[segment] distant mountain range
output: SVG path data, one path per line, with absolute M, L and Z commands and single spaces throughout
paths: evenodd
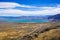
M 19 16 L 15 17 L 11 16 L 0 16 L 0 18 L 7 19 L 27 19 L 31 20 L 40 19 L 47 19 L 47 16 Z
M 47 18 L 51 21 L 60 21 L 60 14 L 55 14 L 57 15 L 50 16 Z
M 52 15 L 40 16 L 19 16 L 15 17 L 11 16 L 0 16 L 0 19 L 4 20 L 3 19 L 5 20 L 6 19 L 22 19 L 33 20 L 37 20 L 35 19 L 39 20 L 43 19 L 44 21 L 45 19 L 51 21 L 60 21 L 60 14 L 55 14 L 57 15 Z

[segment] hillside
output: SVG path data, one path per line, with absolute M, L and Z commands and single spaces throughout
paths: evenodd
M 34 40 L 60 40 L 60 29 L 52 29 L 52 30 L 45 32 L 39 35 L 39 37 Z
M 53 38 L 55 39 L 56 36 L 58 40 L 60 37 L 60 22 L 55 22 L 57 23 L 0 23 L 0 40 L 43 40 L 44 39 L 45 40 L 44 37 L 47 37 L 47 39 L 46 40 L 48 39 L 49 40 L 50 40 L 50 38 L 54 39 Z M 54 35 L 54 36 L 53 37 L 53 35 Z M 49 37 L 49 39 L 48 38 Z
M 49 16 L 48 18 L 49 20 L 54 21 L 60 21 L 60 14 L 55 14 L 57 15 Z

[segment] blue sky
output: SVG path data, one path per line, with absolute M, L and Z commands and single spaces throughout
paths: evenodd
M 27 15 L 25 16 L 30 15 L 52 15 L 60 13 L 59 10 L 60 12 L 60 0 L 0 0 L 0 16 L 18 16 Z
M 21 4 L 30 5 L 41 6 L 55 6 L 56 4 L 60 4 L 60 0 L 0 0 L 0 2 L 15 2 Z

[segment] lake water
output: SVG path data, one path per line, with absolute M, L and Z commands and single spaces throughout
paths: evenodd
M 48 22 L 48 20 L 39 20 L 35 19 L 37 20 L 33 20 L 21 19 L 6 19 L 3 21 L 8 22 L 20 22 L 18 23 L 22 22 L 21 23 L 25 22 L 23 23 L 28 22 L 32 22 L 37 23 Z

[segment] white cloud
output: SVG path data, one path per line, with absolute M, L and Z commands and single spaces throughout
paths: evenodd
M 0 8 L 14 8 L 18 6 L 19 6 L 19 4 L 11 2 L 0 2 Z
M 0 10 L 0 14 L 1 13 L 4 15 L 8 14 L 11 15 L 50 15 L 60 13 L 60 8 L 56 8 L 54 9 L 49 9 L 51 10 L 48 9 L 36 11 L 26 11 L 15 9 L 6 9 Z
M 20 7 L 31 8 L 35 8 L 37 7 L 33 6 L 24 5 L 12 2 L 0 2 L 0 8 L 11 8 Z
M 10 16 L 23 15 L 51 15 L 60 13 L 60 9 L 57 4 L 57 7 L 47 7 L 49 6 L 41 7 L 37 7 L 33 6 L 23 5 L 17 3 L 9 2 L 0 2 L 0 8 L 3 8 L 1 9 L 0 10 L 0 17 L 2 14 L 2 16 L 6 15 L 4 16 Z M 26 11 L 18 9 L 12 9 L 16 7 L 19 7 L 30 8 L 28 9 L 33 8 L 37 8 L 39 10 L 37 10 L 33 11 L 35 10 L 31 11 Z M 7 9 L 2 9 L 5 8 Z M 25 8 L 25 10 L 26 10 L 26 9 Z M 41 9 L 42 9 L 42 10 L 41 11 Z
M 54 11 L 57 13 L 60 13 L 60 8 L 56 8 Z

